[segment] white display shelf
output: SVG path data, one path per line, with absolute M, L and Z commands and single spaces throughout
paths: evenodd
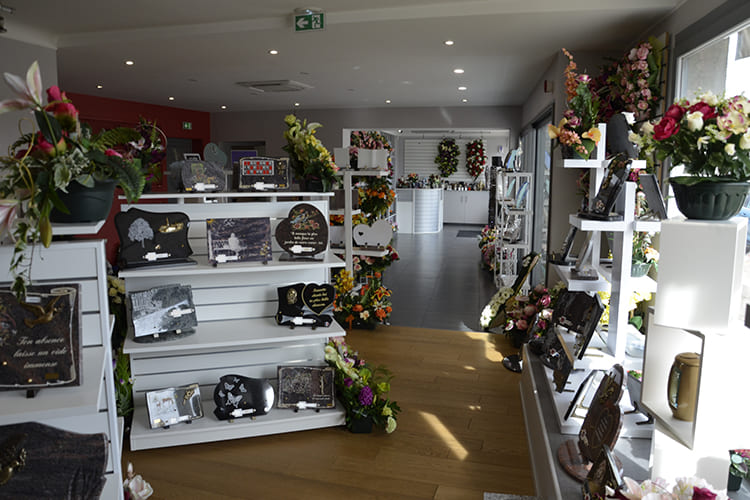
M 87 347 L 82 350 L 82 384 L 77 386 L 41 388 L 34 398 L 27 398 L 25 389 L 6 391 L 0 392 L 0 406 L 3 410 L 0 414 L 0 425 L 6 425 L 25 422 L 31 419 L 37 421 L 67 417 L 83 416 L 97 413 L 101 392 L 101 388 L 104 380 L 105 356 L 105 347 Z
M 575 214 L 569 214 L 569 223 L 582 231 L 601 231 L 622 232 L 628 229 L 628 224 L 625 220 L 607 221 L 595 220 L 583 218 Z
M 329 215 L 345 215 L 346 213 L 345 209 L 330 209 L 329 211 Z M 360 209 L 353 209 L 352 211 L 352 215 L 357 215 L 362 213 Z
M 53 236 L 87 235 L 93 235 L 98 233 L 104 225 L 105 220 L 87 223 L 52 223 Z
M 389 176 L 389 170 L 371 169 L 364 169 L 360 170 L 350 169 L 345 168 L 343 169 L 339 169 L 336 175 L 339 176 L 351 175 L 353 177 L 378 177 Z
M 293 198 L 297 197 L 312 198 L 326 198 L 335 196 L 333 192 L 306 192 L 284 191 L 242 191 L 238 192 L 202 192 L 180 193 L 146 193 L 141 196 L 138 201 L 142 202 L 146 200 L 198 200 L 208 198 L 212 199 L 219 198 L 251 199 L 256 198 Z M 126 200 L 126 197 L 122 196 L 117 197 L 121 200 Z
M 145 406 L 136 406 L 130 434 L 131 449 L 138 450 L 242 438 L 306 430 L 316 428 L 339 426 L 345 424 L 345 411 L 341 408 L 325 409 L 318 412 L 307 410 L 296 412 L 290 409 L 282 409 L 274 408 L 265 415 L 257 416 L 255 420 L 246 417 L 233 420 L 219 420 L 213 413 L 215 406 L 212 397 L 214 387 L 201 387 L 201 394 L 205 394 L 202 404 L 204 416 L 189 423 L 175 425 L 168 428 L 152 429 L 148 427 L 148 415 Z
M 127 354 L 136 354 L 140 356 L 152 353 L 162 354 L 196 350 L 206 350 L 230 347 L 257 346 L 267 344 L 303 342 L 313 339 L 319 339 L 323 341 L 329 337 L 344 336 L 345 332 L 338 323 L 334 322 L 330 327 L 313 328 L 306 326 L 300 326 L 293 328 L 278 325 L 273 318 L 253 318 L 249 319 L 220 320 L 200 322 L 196 328 L 194 333 L 181 339 L 163 342 L 145 343 L 134 342 L 131 331 L 125 342 L 123 350 Z
M 208 256 L 191 256 L 198 263 L 193 265 L 186 265 L 180 264 L 149 267 L 147 266 L 121 270 L 118 275 L 123 278 L 166 276 L 174 277 L 179 276 L 189 276 L 244 273 L 249 272 L 271 272 L 312 268 L 336 268 L 344 266 L 344 262 L 329 249 L 321 261 L 303 259 L 297 260 L 280 260 L 280 256 L 285 253 L 274 253 L 272 260 L 265 264 L 258 262 L 228 262 L 214 266 L 208 262 Z
M 566 284 L 568 290 L 573 291 L 595 292 L 602 291 L 610 291 L 610 283 L 599 272 L 599 278 L 595 280 L 579 280 L 571 278 L 571 274 L 573 266 L 567 266 L 552 264 L 551 265 Z

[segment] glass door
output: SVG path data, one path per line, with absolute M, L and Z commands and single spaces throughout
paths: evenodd
M 534 172 L 534 204 L 532 250 L 540 255 L 541 259 L 532 274 L 531 284 L 542 283 L 546 282 L 546 259 L 548 247 L 549 206 L 551 174 L 551 143 L 547 131 L 547 125 L 552 123 L 552 113 L 550 109 L 522 133 L 522 142 L 524 153 L 524 170 Z

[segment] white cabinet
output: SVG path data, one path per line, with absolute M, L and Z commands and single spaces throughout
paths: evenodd
M 280 261 L 280 250 L 276 242 L 272 241 L 273 260 L 267 264 L 255 263 L 228 263 L 214 267 L 208 263 L 205 219 L 215 217 L 271 217 L 273 235 L 277 221 L 287 217 L 290 209 L 299 202 L 283 200 L 300 193 L 274 193 L 275 202 L 156 204 L 135 205 L 141 209 L 156 212 L 184 211 L 190 218 L 189 238 L 197 265 L 131 269 L 119 272 L 129 292 L 171 283 L 191 286 L 199 324 L 194 334 L 178 340 L 153 343 L 135 343 L 130 334 L 123 349 L 130 356 L 134 385 L 135 409 L 130 441 L 133 450 L 239 438 L 339 425 L 344 423 L 344 409 L 323 410 L 318 413 L 274 408 L 266 415 L 227 421 L 218 420 L 214 414 L 213 391 L 221 375 L 236 374 L 250 377 L 275 379 L 278 366 L 287 364 L 324 365 L 323 349 L 328 337 L 345 335 L 345 331 L 335 322 L 329 328 L 289 327 L 277 325 L 273 317 L 277 309 L 277 287 L 302 282 L 329 283 L 331 268 L 344 267 L 344 262 L 328 251 L 323 260 Z M 189 424 L 176 425 L 168 429 L 149 429 L 144 395 L 147 391 L 192 383 L 200 384 L 204 417 Z M 328 199 L 324 196 L 315 196 L 323 199 L 304 201 L 315 206 L 328 218 Z
M 105 433 L 108 439 L 108 462 L 106 468 L 106 483 L 101 498 L 122 498 L 121 447 L 121 427 L 116 413 L 115 394 L 110 338 L 111 322 L 108 303 L 105 248 L 104 240 L 82 240 L 73 242 L 54 242 L 49 248 L 35 247 L 32 268 L 32 278 L 34 282 L 55 283 L 78 283 L 81 287 L 82 384 L 78 386 L 42 389 L 32 398 L 26 398 L 25 391 L 0 391 L 0 425 L 5 425 L 33 421 L 78 433 Z M 1 246 L 0 251 L 0 262 L 4 262 L 3 269 L 8 270 L 12 252 L 11 246 Z M 7 287 L 13 279 L 7 270 L 0 280 Z
M 446 190 L 444 194 L 444 203 L 443 222 L 448 223 L 473 224 L 488 224 L 489 196 L 489 191 L 458 191 Z
M 737 217 L 727 221 L 700 221 L 673 219 L 662 223 L 659 275 L 660 287 L 655 306 L 655 314 L 646 338 L 643 375 L 642 402 L 656 420 L 652 449 L 652 477 L 674 477 L 694 475 L 705 479 L 719 489 L 726 486 L 729 463 L 728 449 L 750 448 L 750 434 L 744 418 L 750 411 L 750 400 L 743 394 L 742 381 L 746 379 L 747 355 L 750 350 L 750 331 L 730 314 L 739 302 L 740 289 L 732 286 L 741 270 L 736 266 L 744 254 L 747 218 Z M 667 388 L 670 369 L 676 355 L 683 352 L 699 353 L 701 359 L 693 421 L 677 420 L 667 404 Z M 691 323 L 699 327 L 688 329 Z

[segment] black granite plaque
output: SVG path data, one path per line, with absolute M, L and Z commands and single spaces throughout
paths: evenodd
M 32 286 L 28 288 L 26 302 L 20 304 L 11 290 L 0 290 L 0 390 L 33 389 L 81 384 L 81 326 L 79 288 L 78 284 Z
M 583 492 L 593 496 L 591 498 L 606 498 L 607 486 L 616 492 L 624 483 L 614 455 L 609 447 L 604 444 L 598 458 L 594 462 L 582 486 Z
M 278 408 L 286 408 L 305 409 L 310 408 L 319 409 L 335 407 L 334 386 L 334 368 L 329 366 L 279 366 L 278 371 Z
M 278 324 L 292 327 L 306 325 L 314 327 L 321 326 L 330 326 L 333 321 L 333 311 L 335 296 L 335 288 L 329 284 L 300 283 L 278 288 L 278 310 L 276 316 L 276 320 Z
M 598 220 L 621 220 L 623 215 L 611 212 L 623 187 L 629 171 L 626 165 L 630 163 L 615 157 L 610 163 L 606 176 L 603 180 L 589 210 L 588 211 L 579 213 L 579 217 Z
M 217 192 L 224 191 L 226 187 L 226 176 L 222 168 L 218 165 L 209 161 L 191 160 L 182 160 L 180 170 L 182 183 L 186 192 Z
M 303 203 L 296 205 L 291 209 L 287 218 L 280 221 L 277 226 L 275 232 L 276 240 L 280 247 L 292 256 L 307 257 L 312 257 L 326 250 L 328 243 L 328 223 L 321 211 L 311 204 Z
M 270 220 L 267 216 L 259 218 L 238 218 L 206 219 L 209 262 L 215 265 L 230 262 L 249 262 L 253 261 L 266 263 L 272 259 L 270 232 Z
M 272 409 L 275 397 L 274 389 L 267 380 L 236 375 L 226 375 L 221 377 L 214 390 L 214 401 L 216 405 L 214 413 L 219 420 L 225 420 L 244 417 L 253 418 L 258 415 L 266 414 Z
M 238 190 L 265 191 L 288 190 L 290 186 L 290 177 L 289 162 L 287 158 L 247 157 L 242 157 L 237 163 Z
M 662 193 L 655 175 L 653 174 L 640 174 L 639 181 L 643 189 L 648 207 L 648 211 L 661 220 L 665 220 L 668 218 L 665 204 Z
M 577 228 L 571 225 L 559 252 L 552 252 L 548 257 L 548 262 L 552 264 L 561 265 L 569 265 L 570 254 L 575 237 L 577 233 Z
M 193 253 L 188 241 L 189 217 L 184 213 L 180 212 L 160 213 L 150 212 L 136 208 L 131 208 L 124 212 L 120 212 L 115 215 L 114 220 L 120 243 L 119 262 L 121 266 L 125 268 L 156 265 L 175 265 L 196 264 L 189 256 Z
M 157 335 L 169 332 L 181 333 L 193 330 L 198 325 L 191 287 L 187 285 L 167 285 L 142 291 L 130 292 L 128 296 L 130 303 L 130 311 L 136 339 L 140 337 Z

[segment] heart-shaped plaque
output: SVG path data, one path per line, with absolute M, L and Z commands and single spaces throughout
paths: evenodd
M 388 245 L 392 238 L 392 227 L 389 221 L 385 219 L 381 219 L 376 221 L 371 225 L 360 224 L 355 226 L 353 230 L 353 237 L 354 241 L 357 246 L 376 248 L 382 248 Z
M 302 299 L 305 306 L 311 310 L 314 314 L 319 315 L 330 310 L 332 312 L 335 296 L 335 291 L 333 286 L 329 284 L 308 284 L 303 288 L 302 295 Z
M 279 222 L 276 228 L 275 235 L 278 245 L 293 256 L 299 256 L 312 257 L 326 250 L 328 243 L 328 223 L 321 211 L 311 204 L 301 203 L 292 207 L 287 218 Z

